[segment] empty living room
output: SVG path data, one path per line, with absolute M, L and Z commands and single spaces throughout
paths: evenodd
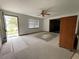
M 79 59 L 79 1 L 77 0 L 0 0 L 0 59 Z

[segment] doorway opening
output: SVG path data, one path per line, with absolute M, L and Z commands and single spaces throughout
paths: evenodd
M 6 28 L 6 32 L 7 38 L 11 37 L 15 37 L 18 36 L 18 24 L 17 19 L 18 21 L 18 17 L 14 16 L 12 16 L 4 15 Z
M 52 19 L 48 22 L 50 22 L 49 25 L 49 32 L 60 33 L 60 19 Z

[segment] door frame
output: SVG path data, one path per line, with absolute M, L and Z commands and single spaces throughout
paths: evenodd
M 5 14 L 4 15 L 10 16 L 17 17 L 17 24 L 18 32 L 18 36 L 20 36 L 20 32 L 19 28 L 20 30 L 19 23 L 19 17 L 15 15 Z M 4 18 L 4 20 L 5 20 L 5 19 Z M 6 24 L 5 25 L 6 27 Z
M 0 12 L 2 13 L 1 16 L 1 32 L 2 30 L 1 35 L 2 43 L 3 45 L 6 41 L 7 42 L 6 30 L 5 22 L 4 17 L 4 13 L 1 9 Z

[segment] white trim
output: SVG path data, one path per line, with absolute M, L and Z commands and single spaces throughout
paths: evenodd
M 78 30 L 78 28 L 79 16 L 78 16 L 76 25 L 76 29 L 75 33 L 77 34 Z

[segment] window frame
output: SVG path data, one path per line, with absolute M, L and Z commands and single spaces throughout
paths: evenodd
M 36 20 L 36 19 L 30 19 L 28 20 L 28 28 L 33 29 L 34 28 L 35 29 L 35 28 L 39 28 L 41 26 L 39 25 L 39 20 Z M 33 27 L 31 27 L 31 24 L 33 25 Z M 32 23 L 30 24 L 30 23 Z

